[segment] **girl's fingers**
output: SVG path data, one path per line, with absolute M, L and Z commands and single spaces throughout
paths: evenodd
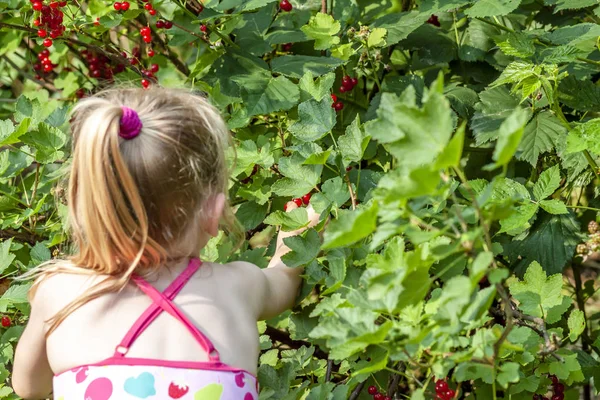
M 295 202 L 291 201 L 287 203 L 285 208 L 286 212 L 289 212 L 297 208 L 299 208 L 298 207 Z

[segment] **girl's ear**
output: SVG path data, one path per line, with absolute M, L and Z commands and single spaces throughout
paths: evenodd
M 223 214 L 224 208 L 226 201 L 224 193 L 219 193 L 218 195 L 214 196 L 207 213 L 205 217 L 206 219 L 206 232 L 214 237 L 218 235 L 219 231 L 219 225 L 221 218 Z

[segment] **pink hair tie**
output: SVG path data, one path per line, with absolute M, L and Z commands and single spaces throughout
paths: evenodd
M 123 106 L 122 107 L 123 114 L 120 121 L 120 130 L 119 135 L 123 138 L 127 140 L 133 139 L 138 136 L 142 128 L 142 123 L 137 112 L 130 108 Z

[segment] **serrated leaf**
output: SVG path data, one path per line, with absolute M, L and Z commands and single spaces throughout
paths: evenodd
M 282 256 L 282 260 L 287 267 L 296 267 L 309 264 L 318 254 L 320 250 L 320 239 L 318 234 L 314 229 L 310 229 L 302 236 L 294 236 L 283 239 L 284 243 L 293 251 Z
M 385 46 L 386 42 L 385 41 L 385 37 L 387 33 L 387 30 L 383 28 L 373 28 L 369 34 L 369 36 L 367 42 L 367 46 L 371 48 L 374 47 L 380 47 Z
M 299 208 L 286 212 L 278 210 L 268 215 L 264 221 L 265 224 L 272 225 L 281 226 L 284 231 L 293 231 L 304 227 L 308 225 L 309 221 L 307 212 L 305 208 Z
M 560 169 L 558 165 L 556 165 L 542 172 L 542 173 L 533 188 L 533 192 L 535 199 L 539 201 L 544 199 L 553 194 L 557 190 L 560 185 L 561 178 L 560 173 Z
M 549 310 L 553 307 L 560 305 L 563 301 L 562 288 L 563 279 L 561 274 L 554 274 L 548 277 L 539 263 L 533 261 L 529 266 L 523 280 L 515 280 L 509 283 L 509 289 L 512 296 L 519 301 L 519 308 L 526 314 L 533 316 L 544 318 Z
M 461 159 L 463 150 L 465 133 L 466 123 L 467 122 L 463 122 L 459 127 L 454 135 L 448 144 L 438 158 L 435 165 L 439 169 L 444 169 L 450 167 L 458 167 Z
M 359 115 L 357 115 L 352 123 L 346 129 L 345 134 L 338 138 L 338 147 L 345 165 L 347 165 L 353 162 L 360 162 L 366 149 L 370 139 L 370 137 L 366 135 L 361 125 Z
M 600 154 L 600 118 L 593 119 L 583 124 L 579 124 L 568 134 L 567 141 L 566 153 L 575 153 L 587 150 L 594 154 Z
M 530 114 L 527 110 L 521 109 L 516 109 L 500 126 L 498 134 L 498 141 L 493 154 L 493 159 L 496 161 L 494 165 L 496 167 L 505 165 L 510 162 L 518 147 L 522 138 L 525 125 L 529 119 Z
M 285 177 L 277 181 L 272 185 L 272 191 L 281 196 L 289 196 L 300 197 L 309 192 L 316 187 L 319 182 L 323 166 L 321 165 L 303 165 L 304 159 L 300 154 L 296 153 L 291 157 L 281 158 L 279 162 L 279 170 Z
M 0 273 L 3 273 L 11 264 L 16 257 L 15 255 L 10 252 L 10 248 L 12 243 L 12 238 L 5 240 L 0 243 Z
M 459 8 L 463 6 L 472 2 L 471 0 L 423 0 L 420 5 L 420 12 L 427 12 L 433 14 Z
M 559 215 L 543 214 L 538 216 L 527 237 L 515 239 L 511 242 L 503 245 L 506 255 L 515 263 L 518 257 L 524 258 L 527 263 L 536 261 L 543 265 L 546 271 L 552 274 L 561 273 L 567 261 L 571 259 L 575 251 L 577 244 L 581 243 L 582 239 L 578 222 L 571 213 L 563 215 Z M 547 243 L 554 243 L 554 245 L 549 247 Z
M 496 43 L 499 48 L 504 54 L 521 58 L 527 58 L 532 56 L 535 52 L 535 47 L 533 43 L 533 39 L 529 37 L 526 33 L 520 32 L 513 32 L 496 39 Z
M 579 111 L 594 111 L 600 109 L 600 86 L 595 85 L 593 82 L 579 80 L 573 76 L 569 76 L 561 81 L 559 85 L 559 89 L 558 98 L 567 106 Z
M 516 9 L 522 1 L 520 0 L 479 0 L 471 7 L 465 11 L 465 14 L 473 18 L 496 17 L 507 15 Z
M 267 203 L 261 205 L 254 202 L 244 202 L 239 207 L 236 212 L 236 217 L 244 227 L 246 231 L 251 230 L 255 228 L 262 222 L 266 215 L 267 211 Z
M 340 22 L 334 20 L 333 16 L 319 12 L 315 16 L 311 17 L 307 25 L 301 27 L 301 29 L 309 39 L 315 40 L 315 50 L 327 50 L 332 46 L 339 43 L 340 39 L 337 35 L 341 28 Z
M 586 57 L 590 52 L 590 50 L 583 50 L 573 46 L 569 45 L 560 45 L 562 46 L 546 48 L 542 51 L 540 55 L 541 59 L 546 63 L 551 63 L 555 64 L 564 63 L 568 63 L 577 61 L 581 57 Z
M 578 309 L 574 309 L 570 314 L 567 322 L 569 329 L 569 339 L 574 343 L 583 332 L 585 328 L 585 317 L 583 312 Z
M 302 91 L 307 93 L 315 100 L 320 102 L 323 98 L 329 95 L 332 87 L 335 80 L 335 74 L 329 73 L 323 76 L 318 77 L 315 82 L 312 72 L 309 71 L 300 79 L 299 83 L 299 87 Z M 300 100 L 305 101 L 309 99 L 308 97 L 302 97 Z
M 487 53 L 495 47 L 495 44 L 492 38 L 502 33 L 498 28 L 477 19 L 471 19 L 467 28 L 461 40 L 461 45 L 458 53 L 461 60 L 472 62 L 477 61 L 483 61 Z
M 287 55 L 285 56 L 277 57 L 271 61 L 271 66 L 273 73 L 278 73 L 295 78 L 301 78 L 308 71 L 312 72 L 315 76 L 320 76 L 332 71 L 341 65 L 345 63 L 345 61 L 334 57 L 322 57 L 299 55 Z
M 299 99 L 299 90 L 297 86 L 285 77 L 281 76 L 275 78 L 254 74 L 250 75 L 239 76 L 231 78 L 234 82 L 241 86 L 240 93 L 246 107 L 249 116 L 264 114 L 268 114 L 277 111 L 289 109 L 296 105 Z
M 584 8 L 592 6 L 598 5 L 598 0 L 558 0 L 555 7 L 554 12 L 557 13 L 564 10 L 572 10 Z
M 498 374 L 496 379 L 500 386 L 504 388 L 508 387 L 509 383 L 517 383 L 520 379 L 520 373 L 519 375 L 520 365 L 515 362 L 506 362 L 500 366 Z
M 538 209 L 538 205 L 534 203 L 527 203 L 518 207 L 509 217 L 505 218 L 500 221 L 501 227 L 500 233 L 505 232 L 513 236 L 517 235 L 528 229 L 532 225 L 528 222 L 536 215 Z
M 600 26 L 593 23 L 582 23 L 573 25 L 561 27 L 545 35 L 546 39 L 557 45 L 570 45 L 582 49 L 593 49 L 597 38 L 600 34 Z
M 514 61 L 507 66 L 503 71 L 499 78 L 490 85 L 492 88 L 506 84 L 517 84 L 528 78 L 533 77 L 541 72 L 541 67 L 528 62 L 522 61 Z
M 474 131 L 477 145 L 481 145 L 497 138 L 497 132 L 503 122 L 513 113 L 516 108 L 522 107 L 518 98 L 510 93 L 506 87 L 495 87 L 479 93 L 480 103 L 475 105 L 475 113 L 470 123 L 471 129 Z
M 336 117 L 335 112 L 331 106 L 331 98 L 324 98 L 319 102 L 313 100 L 309 100 L 302 103 L 298 106 L 298 110 L 299 120 L 292 124 L 288 129 L 294 136 L 300 140 L 307 142 L 313 142 L 325 136 L 336 124 Z
M 554 199 L 550 200 L 544 200 L 540 201 L 540 206 L 547 212 L 551 214 L 557 215 L 560 214 L 568 214 L 568 210 L 566 206 L 562 201 Z
M 35 264 L 40 264 L 51 259 L 51 253 L 47 246 L 40 242 L 37 242 L 30 251 L 31 261 Z
M 520 160 L 528 161 L 532 166 L 536 165 L 540 154 L 551 151 L 558 145 L 559 141 L 564 140 L 567 130 L 552 112 L 546 110 L 539 113 L 529 122 L 525 128 L 521 142 L 518 148 L 519 152 L 516 157 Z
M 386 46 L 391 46 L 408 37 L 409 34 L 421 26 L 426 21 L 430 18 L 431 14 L 418 12 L 419 11 L 408 11 L 410 12 L 391 13 L 383 16 L 374 21 L 371 25 L 372 28 L 383 28 L 387 30 Z
M 350 245 L 370 235 L 375 230 L 376 226 L 378 207 L 377 203 L 373 202 L 370 206 L 351 211 L 340 210 L 339 216 L 336 220 L 332 221 L 325 232 L 324 239 L 323 249 L 328 249 Z

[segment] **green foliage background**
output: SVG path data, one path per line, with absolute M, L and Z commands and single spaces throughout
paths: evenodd
M 153 18 L 136 3 L 126 13 L 116 13 L 108 1 L 69 2 L 65 10 L 66 35 L 55 40 L 50 55 L 56 71 L 37 79 L 31 67 L 42 47 L 31 24 L 35 15 L 28 0 L 5 0 L 0 5 L 0 269 L 8 288 L 0 299 L 0 312 L 11 316 L 16 324 L 0 333 L 0 398 L 14 399 L 9 379 L 13 349 L 28 315 L 27 283 L 7 284 L 10 278 L 66 250 L 64 188 L 59 181 L 69 163 L 68 111 L 80 88 L 90 93 L 111 83 L 89 78 L 83 48 L 122 63 L 136 45 L 147 51 L 138 30 L 150 21 L 157 55 L 114 76 L 117 83 L 141 80 L 140 71 L 154 61 L 160 66 L 157 81 L 164 86 L 190 86 L 208 93 L 228 121 L 237 147 L 237 162 L 232 174 L 230 196 L 248 240 L 242 249 L 231 254 L 232 243 L 224 236 L 214 239 L 204 251 L 204 258 L 213 261 L 248 260 L 264 268 L 273 252 L 275 225 L 289 231 L 307 225 L 305 209 L 282 213 L 285 202 L 313 191 L 311 202 L 324 223 L 287 242 L 294 251 L 284 258 L 290 266 L 306 265 L 305 281 L 299 305 L 279 318 L 259 324 L 262 351 L 259 372 L 262 399 L 367 399 L 366 386 L 375 385 L 392 398 L 434 399 L 434 380 L 446 377 L 461 399 L 531 399 L 533 393 L 547 394 L 552 373 L 566 385 L 565 399 L 592 399 L 600 389 L 600 347 L 595 276 L 590 270 L 600 237 L 585 225 L 597 218 L 600 144 L 600 50 L 600 8 L 596 0 L 354 0 L 292 1 L 294 10 L 282 13 L 274 0 L 207 0 L 201 13 L 196 1 L 163 0 L 153 3 L 159 15 L 175 23 L 170 30 L 156 30 Z M 340 94 L 341 79 L 346 73 L 359 80 L 354 90 Z M 346 106 L 338 114 L 332 108 L 331 92 Z M 209 27 L 206 36 L 199 29 L 200 23 Z

